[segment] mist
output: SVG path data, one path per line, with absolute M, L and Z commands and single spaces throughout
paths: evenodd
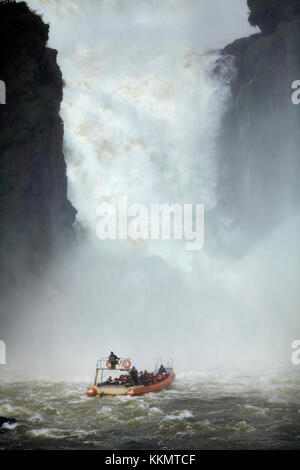
M 231 97 L 230 80 L 235 71 L 228 61 L 217 77 L 213 72 L 220 53 L 216 50 L 234 39 L 256 32 L 248 25 L 246 3 L 239 0 L 191 1 L 142 1 L 137 3 L 126 1 L 32 1 L 27 2 L 50 23 L 50 46 L 59 50 L 58 59 L 65 81 L 64 96 L 61 113 L 65 128 L 64 152 L 67 164 L 69 199 L 78 211 L 76 225 L 78 240 L 76 247 L 58 255 L 42 278 L 31 289 L 18 292 L 13 300 L 9 300 L 11 314 L 5 324 L 8 366 L 25 372 L 82 374 L 93 370 L 96 359 L 112 350 L 119 355 L 131 357 L 138 368 L 151 368 L 157 358 L 173 358 L 175 370 L 186 371 L 214 368 L 231 369 L 259 362 L 265 367 L 290 363 L 291 342 L 299 336 L 299 295 L 296 281 L 299 270 L 299 217 L 296 213 L 256 239 L 242 255 L 233 245 L 228 253 L 217 247 L 221 236 L 210 228 L 206 234 L 204 249 L 195 253 L 185 252 L 184 241 L 99 241 L 96 236 L 96 207 L 101 202 L 115 203 L 120 196 L 127 195 L 129 203 L 155 203 L 204 203 L 207 226 L 214 227 L 209 217 L 224 217 L 218 191 L 219 176 L 216 143 L 223 117 Z

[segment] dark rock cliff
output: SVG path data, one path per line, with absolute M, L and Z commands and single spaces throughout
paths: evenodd
M 248 6 L 250 10 L 249 19 L 250 24 L 254 26 L 258 26 L 264 34 L 270 34 L 275 32 L 281 22 L 286 21 L 293 21 L 297 16 L 300 17 L 300 4 L 299 0 L 248 0 Z
M 56 62 L 57 51 L 47 48 L 48 32 L 49 28 L 38 15 L 29 9 L 26 3 L 0 2 L 0 78 L 6 84 L 6 104 L 0 104 L 0 259 L 1 281 L 7 284 L 14 283 L 20 272 L 38 272 L 40 267 L 48 260 L 58 244 L 73 237 L 72 225 L 75 217 L 75 211 L 67 198 L 67 190 L 66 167 L 62 150 L 63 138 L 63 124 L 59 114 L 63 84 L 61 72 Z
M 300 28 L 299 1 L 289 0 L 280 3 L 276 0 L 266 0 L 260 1 L 248 0 L 251 24 L 258 24 L 263 32 L 235 41 L 223 50 L 224 61 L 234 59 L 236 73 L 232 83 L 232 102 L 224 119 L 219 143 L 220 165 L 220 178 L 219 195 L 224 214 L 245 233 L 254 240 L 257 235 L 265 232 L 298 211 L 300 199 L 300 159 L 299 155 L 300 143 L 300 106 L 293 105 L 291 98 L 293 91 L 291 87 L 293 81 L 300 80 Z

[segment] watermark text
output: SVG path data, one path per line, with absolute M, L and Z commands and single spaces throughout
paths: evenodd
M 294 81 L 293 82 L 291 87 L 295 90 L 292 94 L 291 99 L 291 100 L 294 105 L 299 105 L 300 103 L 300 80 L 296 80 Z
M 291 360 L 294 365 L 299 365 L 300 363 L 300 340 L 294 340 L 291 346 L 295 351 L 292 353 Z
M 6 86 L 4 81 L 0 80 L 0 104 L 6 104 Z
M 198 251 L 203 248 L 204 240 L 204 204 L 171 204 L 151 204 L 149 208 L 142 204 L 136 204 L 128 205 L 127 197 L 124 196 L 119 198 L 117 204 L 103 203 L 97 206 L 96 215 L 102 219 L 97 223 L 96 232 L 98 238 L 102 240 L 108 239 L 113 240 L 119 239 L 124 240 L 128 239 L 135 240 L 186 240 L 185 247 L 186 251 Z
M 4 341 L 0 340 L 0 365 L 5 365 L 6 363 L 6 345 Z

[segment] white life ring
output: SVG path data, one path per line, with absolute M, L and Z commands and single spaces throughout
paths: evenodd
M 124 359 L 123 363 L 122 364 L 124 369 L 128 369 L 131 368 L 131 361 L 128 359 Z

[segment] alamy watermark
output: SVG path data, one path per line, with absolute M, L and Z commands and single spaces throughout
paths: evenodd
M 296 80 L 292 82 L 291 88 L 295 90 L 292 94 L 291 99 L 292 103 L 296 105 L 299 105 L 300 103 L 300 80 Z
M 127 196 L 119 197 L 116 205 L 108 203 L 101 203 L 97 208 L 96 215 L 102 219 L 97 223 L 96 232 L 98 238 L 102 240 L 110 239 L 111 240 L 124 240 L 128 239 L 135 240 L 169 240 L 173 238 L 175 240 L 186 240 L 185 247 L 186 251 L 198 251 L 202 249 L 204 242 L 204 204 L 171 204 L 151 204 L 149 209 L 143 204 L 136 204 L 128 205 Z
M 291 348 L 294 349 L 294 352 L 292 353 L 291 360 L 294 365 L 299 365 L 300 363 L 300 340 L 294 340 L 292 343 Z
M 294 340 L 292 343 L 291 347 L 294 351 L 292 354 L 291 358 L 291 362 L 295 365 L 299 365 L 300 363 L 300 340 Z M 296 91 L 292 92 L 291 100 L 294 105 L 299 105 L 300 103 L 300 80 L 296 80 L 292 82 L 291 88 Z
M 291 347 L 294 351 L 292 354 L 291 358 L 291 362 L 295 365 L 299 365 L 300 363 L 300 340 L 294 340 L 292 343 Z M 296 91 L 292 92 L 291 100 L 294 105 L 299 105 L 300 103 L 300 80 L 296 80 L 292 82 L 291 88 Z
M 5 365 L 6 363 L 6 345 L 4 341 L 0 340 L 0 365 Z
M 0 104 L 6 104 L 6 86 L 4 81 L 0 80 Z

